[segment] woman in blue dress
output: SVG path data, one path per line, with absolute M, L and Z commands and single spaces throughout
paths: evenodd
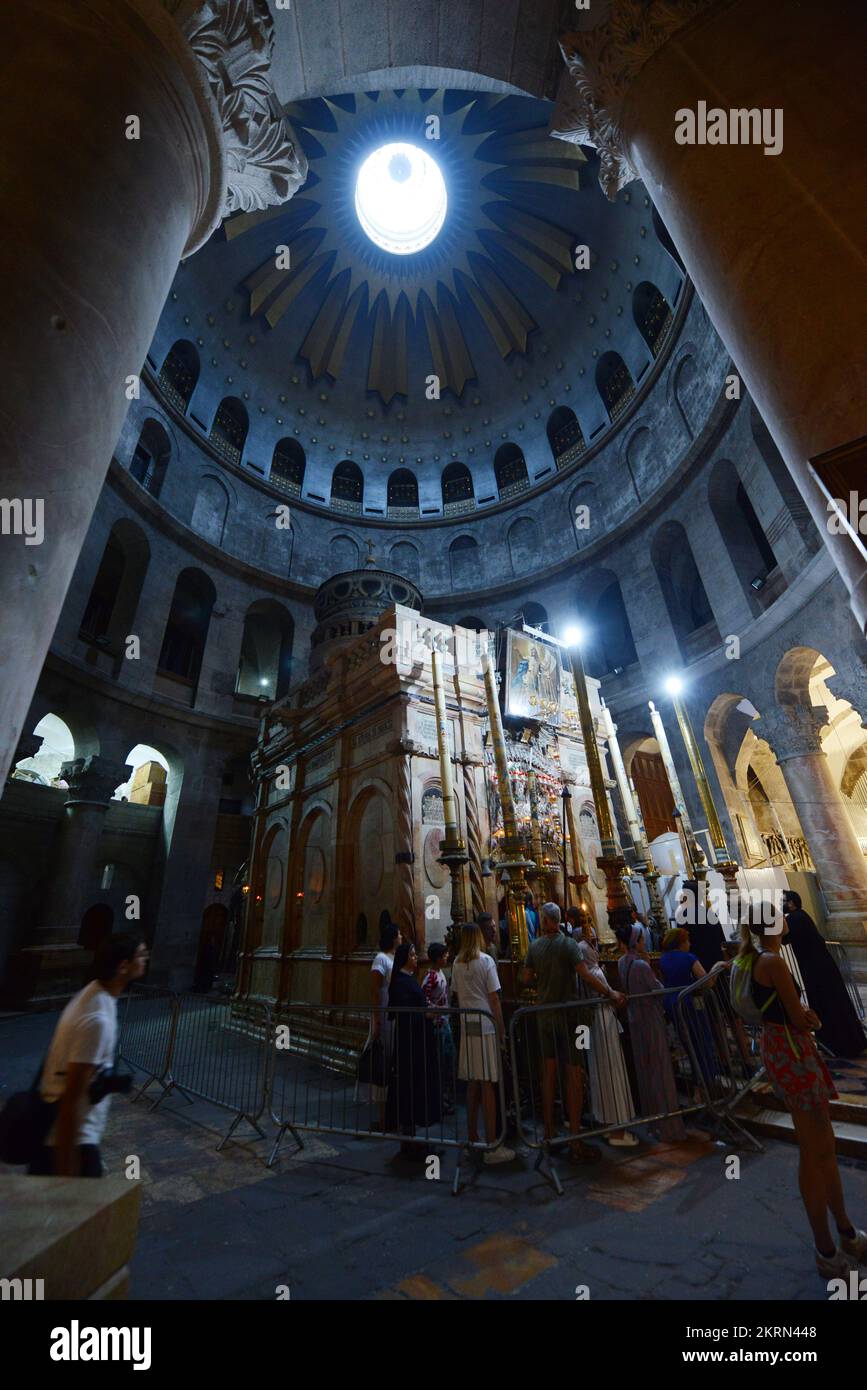
M 675 1007 L 683 990 L 698 980 L 708 976 L 702 963 L 690 949 L 690 936 L 685 928 L 675 927 L 668 931 L 663 939 L 660 966 L 664 985 L 667 990 L 677 989 L 677 993 L 666 994 L 664 1000 L 666 1011 L 670 1020 L 675 1026 L 690 1060 L 696 1083 L 696 1100 L 701 1099 L 700 1089 L 703 1080 L 706 1084 L 719 1071 L 712 1033 L 706 1012 L 691 995 L 680 1009 Z M 693 1059 L 693 1053 L 698 1064 L 698 1074 Z

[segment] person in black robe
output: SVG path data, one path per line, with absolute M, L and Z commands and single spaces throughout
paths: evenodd
M 835 1055 L 847 1059 L 857 1058 L 867 1051 L 867 1039 L 841 974 L 821 934 L 810 916 L 802 908 L 799 894 L 787 889 L 784 898 L 784 911 L 788 934 L 784 939 L 792 948 L 806 988 L 809 1005 L 823 1022 L 816 1038 Z
M 712 908 L 702 905 L 705 910 L 700 910 L 701 897 L 697 880 L 685 880 L 682 886 L 683 904 L 675 914 L 676 925 L 685 927 L 689 934 L 691 951 L 698 959 L 706 974 L 710 974 L 715 964 L 726 959 L 726 941 L 724 932 L 717 915 Z
M 415 946 L 410 942 L 404 942 L 396 950 L 389 989 L 389 1007 L 397 1011 L 389 1014 L 394 1023 L 393 1045 L 386 1111 L 386 1126 L 390 1130 L 413 1136 L 417 1127 L 432 1128 L 441 1119 L 441 1094 L 438 1045 L 427 1000 L 416 977 L 417 957 Z M 407 1156 L 423 1157 L 429 1148 L 429 1141 L 415 1143 L 403 1142 L 400 1151 Z

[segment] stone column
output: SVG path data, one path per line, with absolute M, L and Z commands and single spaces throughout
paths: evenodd
M 566 37 L 562 43 L 567 69 L 552 133 L 599 149 L 601 185 L 610 198 L 633 179 L 642 178 L 721 337 L 744 379 L 846 583 L 861 630 L 867 628 L 867 567 L 849 535 L 829 535 L 826 503 L 808 468 L 808 459 L 864 435 L 863 410 L 851 383 L 867 376 L 867 343 L 863 330 L 863 230 L 867 220 L 867 90 L 863 78 L 864 10 L 860 0 L 806 6 L 795 0 L 756 5 L 753 0 L 611 0 L 605 22 Z M 782 112 L 782 150 L 766 155 L 765 144 L 678 143 L 675 133 L 687 130 L 679 112 L 700 113 L 699 102 L 709 109 Z
M 5 430 L 3 495 L 14 509 L 12 533 L 0 536 L 0 653 L 14 676 L 0 687 L 0 783 L 6 773 L 129 403 L 129 378 L 139 373 L 179 261 L 204 243 L 225 214 L 284 202 L 306 177 L 306 159 L 297 151 L 270 87 L 269 71 L 273 24 L 264 0 L 29 0 L 0 11 L 0 42 L 5 60 L 0 102 L 0 181 L 9 192 L 0 209 L 0 276 L 5 287 L 0 343 L 0 415 Z
M 867 943 L 867 864 L 836 786 L 820 738 L 820 730 L 828 721 L 826 708 L 787 704 L 767 708 L 756 723 L 756 732 L 767 740 L 781 769 L 811 854 L 828 909 L 827 935 L 865 947 Z
M 90 953 L 77 946 L 81 920 L 90 900 L 99 890 L 100 849 L 105 819 L 115 787 L 125 781 L 130 771 L 121 761 L 91 754 L 62 764 L 61 775 L 70 787 L 50 864 L 47 895 L 43 905 L 41 925 L 35 933 L 32 943 L 13 955 L 8 966 L 9 993 L 20 1001 L 38 1002 L 66 997 L 82 986 L 82 972 L 90 959 Z M 115 923 L 115 930 L 123 930 L 123 923 Z

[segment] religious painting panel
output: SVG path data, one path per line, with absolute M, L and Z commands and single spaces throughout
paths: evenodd
M 509 630 L 507 634 L 507 658 L 506 713 L 513 716 L 543 720 L 547 722 L 558 723 L 560 718 L 561 679 L 560 675 L 561 663 L 560 650 L 532 633 Z

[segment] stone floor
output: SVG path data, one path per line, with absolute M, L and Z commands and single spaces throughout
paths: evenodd
M 398 1157 L 392 1142 L 305 1136 L 305 1149 L 295 1156 L 289 1136 L 273 1170 L 263 1166 L 271 1143 L 245 1136 L 215 1152 L 231 1118 L 214 1107 L 172 1095 L 156 1110 L 116 1097 L 103 1150 L 110 1170 L 121 1173 L 128 1155 L 140 1157 L 144 1186 L 140 1232 L 132 1269 L 132 1298 L 272 1300 L 281 1287 L 294 1299 L 574 1299 L 584 1285 L 591 1299 L 708 1300 L 823 1300 L 827 1291 L 812 1267 L 810 1240 L 797 1193 L 797 1150 L 786 1144 L 769 1143 L 763 1155 L 742 1151 L 739 1179 L 725 1177 L 730 1146 L 696 1138 L 684 1146 L 643 1145 L 632 1151 L 604 1149 L 603 1161 L 592 1169 L 561 1166 L 566 1195 L 558 1197 L 525 1155 L 509 1166 L 481 1171 L 457 1199 L 450 1194 L 454 1157 L 446 1153 L 439 1180 L 426 1178 L 424 1166 Z M 0 1098 L 31 1079 L 53 1026 L 53 1015 L 0 1019 Z M 867 1226 L 867 1164 L 843 1161 L 844 1179 L 855 1221 Z

